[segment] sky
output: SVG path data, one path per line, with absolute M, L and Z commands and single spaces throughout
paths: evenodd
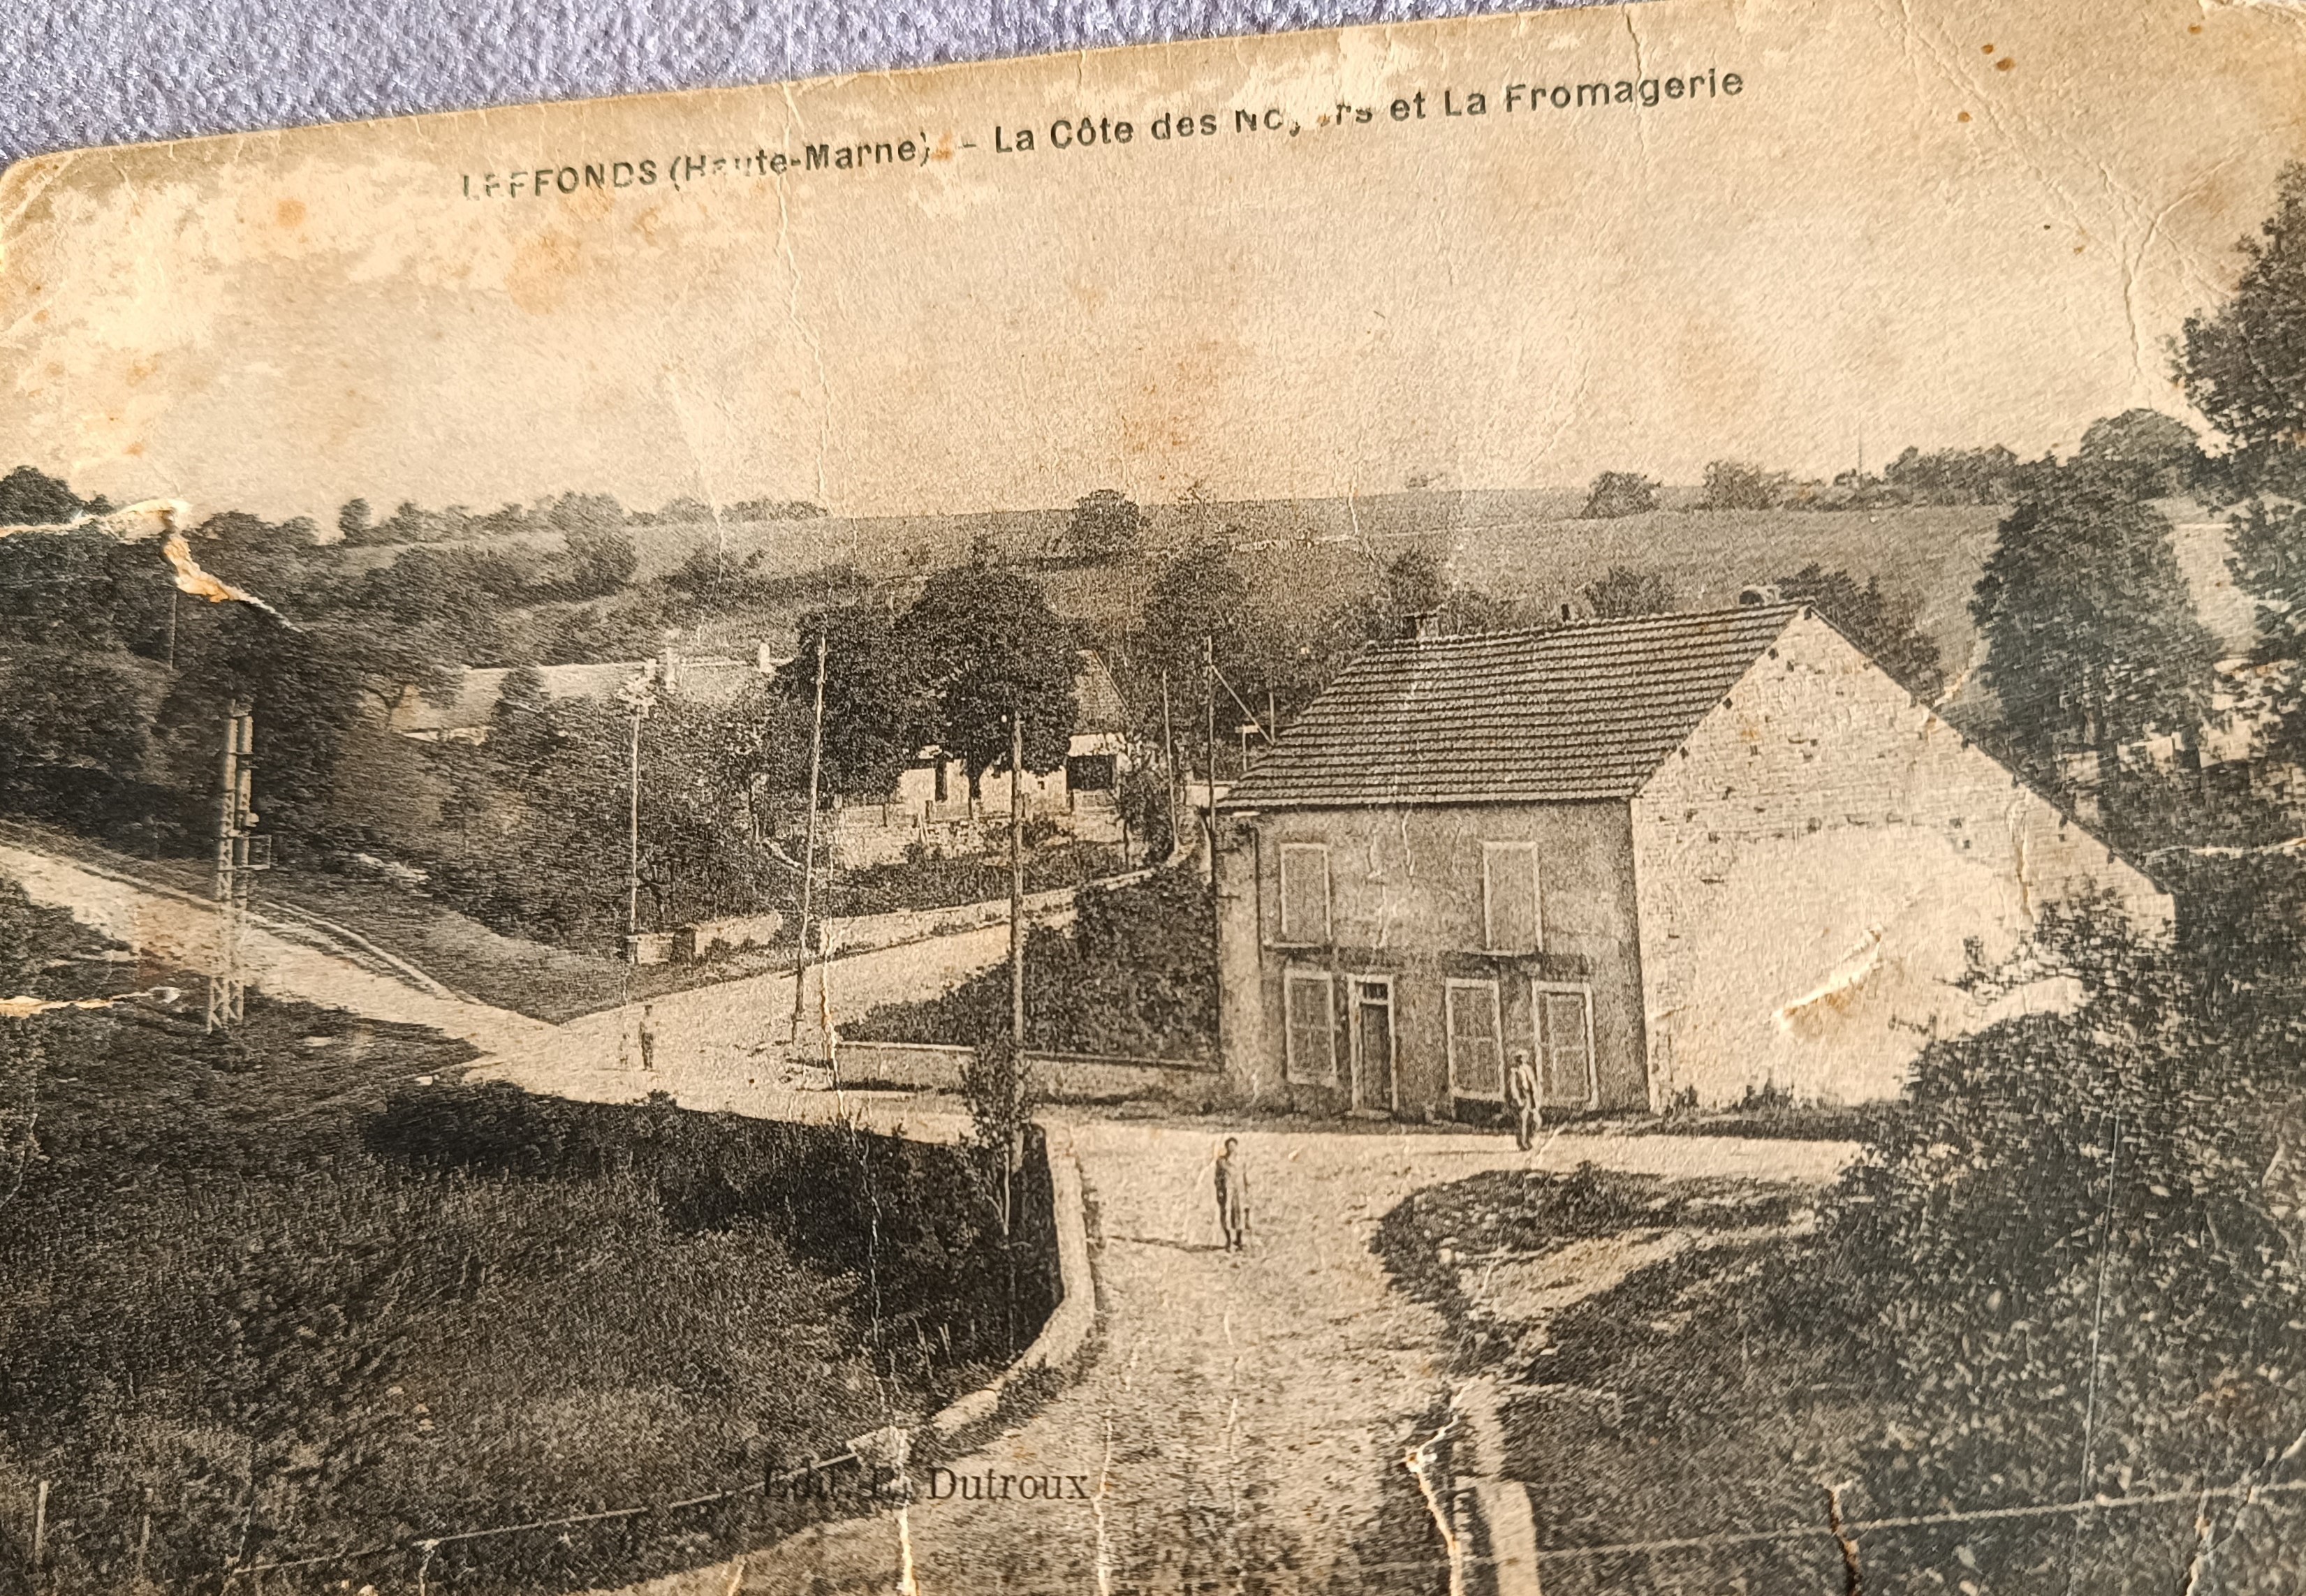
M 648 508 L 672 497 L 807 499 L 850 516 L 1058 506 L 1106 485 L 1149 501 L 1571 485 L 1613 468 L 1690 482 L 1717 457 L 1823 475 L 1911 444 L 2069 450 L 2091 419 L 2141 404 L 2181 413 L 2166 340 L 2231 288 L 2284 160 L 2306 158 L 2305 28 L 2274 6 L 1704 3 L 1653 4 L 1139 49 L 747 89 L 446 115 L 36 158 L 0 183 L 0 437 L 83 492 L 329 519 L 346 499 L 484 508 L 581 489 Z M 1556 108 L 1554 90 L 1624 81 L 1632 103 Z M 815 144 L 867 148 L 863 166 L 808 168 Z

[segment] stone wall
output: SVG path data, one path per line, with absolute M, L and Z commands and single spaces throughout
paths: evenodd
M 1653 778 L 1633 806 L 1634 844 L 1654 1105 L 1693 1093 L 1699 1105 L 1722 1105 L 1764 1088 L 1809 1101 L 1849 1103 L 1895 1096 L 1914 1055 L 1934 1037 L 1964 1033 L 2015 1007 L 2061 1005 L 2072 994 L 2056 983 L 2015 994 L 1991 1010 L 1955 985 L 1976 960 L 2003 960 L 2051 905 L 2104 892 L 2122 913 L 2166 927 L 2172 906 L 2152 882 L 1901 688 L 1822 619 L 1798 619 Z

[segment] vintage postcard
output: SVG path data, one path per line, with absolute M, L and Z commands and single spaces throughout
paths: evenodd
M 1774 1592 L 2280 1596 L 2306 1583 L 2306 13 L 2292 4 L 1664 0 L 41 156 L 0 178 L 0 1593 L 244 1596 Z

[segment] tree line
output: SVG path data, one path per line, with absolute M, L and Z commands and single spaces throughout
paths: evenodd
M 1747 460 L 1721 457 L 1706 464 L 1696 510 L 1849 510 L 1906 507 L 2006 507 L 2022 497 L 2043 473 L 2060 469 L 2054 456 L 2028 461 L 2003 445 L 1923 450 L 1910 445 L 1875 473 L 1851 467 L 1827 479 L 1805 479 Z M 2158 411 L 2139 407 L 2094 422 L 2081 439 L 2076 456 L 2085 460 L 2120 464 L 2135 473 L 2154 498 L 2201 492 L 2216 498 L 2233 491 L 2236 461 L 2209 453 L 2185 422 Z M 1664 483 L 1642 473 L 1610 469 L 1597 475 L 1588 490 L 1581 517 L 1604 519 L 1656 512 Z

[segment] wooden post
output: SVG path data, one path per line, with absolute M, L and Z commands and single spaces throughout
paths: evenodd
M 31 1569 L 36 1591 L 44 1563 L 47 1515 L 51 1482 L 46 1480 L 38 1481 L 30 1555 Z
M 811 959 L 810 943 L 816 845 L 819 798 L 828 636 L 821 627 L 818 640 L 811 753 L 804 851 L 804 878 L 799 932 L 800 959 L 797 966 L 792 1024 L 793 1037 L 798 1040 L 804 1007 L 804 989 Z
M 1217 744 L 1215 709 L 1216 670 L 1214 664 L 1213 637 L 1204 636 L 1205 712 L 1205 747 L 1204 836 L 1208 850 L 1207 869 L 1213 893 L 1216 878 L 1216 824 L 1214 810 L 1214 780 Z
M 144 1501 L 133 1566 L 132 1585 L 140 1588 L 144 1583 L 150 1528 L 152 1488 L 147 1487 L 144 1490 Z
M 1171 827 L 1171 856 L 1175 857 L 1179 848 L 1180 793 L 1172 719 L 1169 677 L 1166 667 L 1161 673 L 1162 717 L 1165 781 L 1169 805 L 1168 822 Z
M 631 721 L 629 751 L 628 829 L 628 957 L 636 965 L 639 960 L 637 915 L 638 885 L 638 829 L 640 776 L 640 735 L 642 713 L 639 704 L 636 703 Z
M 1021 716 L 1012 710 L 1011 748 L 1011 792 L 1010 974 L 1012 1034 L 1020 1065 L 1026 1043 L 1024 990 L 1024 947 L 1023 905 L 1024 893 L 1023 830 L 1021 798 Z

